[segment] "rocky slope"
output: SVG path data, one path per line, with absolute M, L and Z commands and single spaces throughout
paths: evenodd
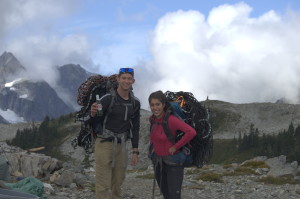
M 269 163 L 269 167 L 262 167 L 242 169 L 243 172 L 236 172 L 241 169 L 243 164 L 220 165 L 206 165 L 202 169 L 192 168 L 186 168 L 182 192 L 182 199 L 188 199 L 209 198 L 213 199 L 224 198 L 236 199 L 240 198 L 247 199 L 268 198 L 293 199 L 300 198 L 300 170 L 297 163 L 286 163 L 284 157 L 279 157 L 272 159 L 268 159 L 265 157 L 254 159 Z M 61 179 L 52 181 L 44 179 L 46 193 L 49 199 L 78 199 L 95 198 L 94 189 L 94 178 L 95 174 L 93 162 L 93 155 L 88 156 L 90 161 L 88 166 L 86 163 L 85 154 L 82 148 L 73 149 L 70 142 L 79 131 L 75 130 L 73 135 L 66 139 L 60 150 L 75 160 L 71 163 L 63 163 L 64 167 L 55 173 Z M 150 162 L 147 157 L 147 146 L 149 135 L 149 128 L 148 119 L 150 112 L 142 109 L 141 116 L 141 122 L 140 161 L 136 167 L 128 166 L 127 176 L 123 188 L 125 199 L 135 198 L 148 199 L 152 198 L 153 179 L 149 178 L 153 173 L 153 169 Z M 269 118 L 260 119 L 258 116 L 270 112 L 266 106 L 258 108 L 246 107 L 251 105 L 236 105 L 223 102 L 217 102 L 214 104 L 210 104 L 210 108 L 212 117 L 212 122 L 219 122 L 219 126 L 213 126 L 216 137 L 222 132 L 222 128 L 231 125 L 230 129 L 239 129 L 232 124 L 237 121 L 247 121 L 245 118 L 252 116 L 257 116 L 249 121 L 254 122 L 258 122 L 262 119 L 265 123 Z M 284 183 L 279 186 L 258 181 L 265 178 L 270 174 L 277 176 L 292 176 L 291 182 L 295 184 Z M 15 131 L 18 126 L 10 125 L 0 126 L 1 132 L 1 138 L 5 133 Z M 279 106 L 274 113 L 283 113 L 291 105 Z M 240 118 L 228 120 L 225 122 L 216 120 L 223 117 L 217 115 L 222 113 L 230 115 L 223 118 Z M 73 182 L 62 181 L 63 179 L 68 180 L 69 178 L 60 176 L 68 175 L 66 173 L 70 176 L 77 176 Z M 154 199 L 162 199 L 156 184 Z M 73 129 L 79 129 L 80 123 L 73 123 L 68 126 Z M 209 181 L 199 177 L 206 174 L 213 174 Z M 84 181 L 83 183 L 77 179 L 78 175 Z M 252 109 L 253 114 L 244 114 Z M 25 124 L 21 125 L 17 128 L 26 128 Z M 296 112 L 294 115 L 286 118 L 295 118 Z M 239 115 L 243 115 L 239 117 L 232 117 L 232 115 Z M 223 110 L 227 110 L 223 112 L 217 112 Z M 275 119 L 278 116 L 270 118 Z M 274 124 L 274 121 L 268 121 Z M 258 110 L 266 110 L 261 112 Z
M 259 199 L 264 198 L 269 199 L 273 198 L 288 199 L 296 199 L 300 197 L 300 168 L 297 162 L 288 163 L 285 156 L 280 156 L 272 158 L 262 157 L 257 157 L 239 164 L 235 163 L 228 165 L 206 165 L 202 168 L 186 168 L 185 171 L 182 193 L 182 199 L 189 199 L 208 198 L 215 199 L 241 199 Z M 10 148 L 3 144 L 1 150 L 5 152 L 13 174 L 25 177 L 29 175 L 35 177 L 44 183 L 45 196 L 49 199 L 84 199 L 88 198 L 95 199 L 94 187 L 95 179 L 95 172 L 93 163 L 83 169 L 82 165 L 76 165 L 66 162 L 60 163 L 56 160 L 49 157 L 32 153 L 27 153 L 14 148 Z M 149 160 L 145 162 L 139 162 L 139 164 L 144 163 L 148 165 L 146 169 L 138 169 L 128 168 L 126 179 L 123 188 L 124 199 L 148 199 L 152 198 L 153 190 L 153 168 Z M 155 184 L 154 195 L 156 199 L 162 199 L 157 184 Z M 21 165 L 26 165 L 25 169 L 19 170 Z M 13 180 L 16 177 L 12 176 Z
M 223 182 L 214 182 L 199 180 L 195 180 L 198 174 L 191 174 L 194 169 L 186 169 L 183 185 L 182 194 L 182 199 L 198 199 L 202 198 L 213 199 L 271 199 L 275 198 L 282 199 L 296 199 L 300 198 L 300 184 L 291 184 L 275 185 L 258 182 L 256 181 L 264 175 L 255 175 L 225 176 L 222 178 Z M 152 199 L 153 179 L 141 178 L 145 173 L 152 173 L 151 169 L 144 172 L 138 172 L 128 173 L 123 187 L 124 199 Z M 77 187 L 71 188 L 55 188 L 56 195 L 49 195 L 47 199 L 87 199 L 85 198 L 95 199 L 95 194 L 88 188 L 77 189 Z M 222 169 L 217 165 L 209 165 L 198 173 L 205 172 L 205 170 L 214 171 Z M 155 199 L 163 199 L 156 183 L 155 188 Z
M 250 132 L 249 131 L 251 123 L 255 126 L 253 127 L 258 129 L 261 135 L 264 133 L 266 134 L 277 133 L 282 130 L 287 129 L 291 122 L 296 126 L 300 124 L 300 104 L 290 104 L 268 103 L 259 103 L 237 104 L 214 100 L 209 100 L 201 102 L 209 109 L 214 138 L 219 138 L 226 139 L 235 137 L 237 138 L 240 131 L 242 134 Z

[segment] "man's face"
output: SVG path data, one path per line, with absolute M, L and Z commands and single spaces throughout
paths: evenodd
M 126 91 L 131 89 L 132 85 L 135 81 L 132 75 L 128 73 L 125 73 L 121 74 L 121 75 L 117 77 L 117 82 L 118 80 L 119 86 L 120 88 Z

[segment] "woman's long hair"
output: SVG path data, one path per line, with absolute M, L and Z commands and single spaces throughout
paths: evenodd
M 148 100 L 149 104 L 150 104 L 152 99 L 156 99 L 160 101 L 164 106 L 165 104 L 164 111 L 165 111 L 170 107 L 170 103 L 169 103 L 165 94 L 160 90 L 156 91 L 150 94 Z

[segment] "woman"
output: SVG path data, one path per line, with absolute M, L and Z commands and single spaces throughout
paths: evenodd
M 176 131 L 179 130 L 185 133 L 183 137 L 179 141 L 174 144 L 168 139 L 163 127 L 162 123 L 168 107 L 170 107 L 166 97 L 162 91 L 157 91 L 152 93 L 151 93 L 148 99 L 152 115 L 150 118 L 151 126 L 150 139 L 150 143 L 153 148 L 153 152 L 152 159 L 154 164 L 155 172 L 155 176 L 156 180 L 165 199 L 181 199 L 181 190 L 184 172 L 184 168 L 182 164 L 174 161 L 176 156 L 182 153 L 180 149 L 192 139 L 196 135 L 196 131 L 190 126 L 175 116 L 171 114 L 168 118 L 168 126 L 174 137 L 176 135 Z

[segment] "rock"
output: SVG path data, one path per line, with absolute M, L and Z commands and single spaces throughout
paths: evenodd
M 51 175 L 50 180 L 50 182 L 54 183 L 60 176 L 59 172 L 57 171 L 56 171 Z
M 35 153 L 31 153 L 29 154 L 25 152 L 19 152 L 15 153 L 10 153 L 10 154 L 7 158 L 9 162 L 10 169 L 10 173 L 12 174 L 21 173 L 23 177 L 27 177 L 31 176 L 36 177 L 41 177 L 49 175 L 49 173 L 53 172 L 54 170 L 58 170 L 60 167 L 59 162 L 57 159 L 46 156 L 42 154 Z
M 56 184 L 64 187 L 69 186 L 72 184 L 75 177 L 75 175 L 72 171 L 68 170 L 64 170 L 66 171 L 63 171 L 61 175 L 57 176 L 56 180 L 55 178 L 53 182 Z
M 270 170 L 267 175 L 274 176 L 274 177 L 283 176 L 295 176 L 297 173 L 298 164 L 295 160 L 293 163 L 286 163 L 286 156 L 282 155 L 281 156 L 273 158 L 266 160 L 266 164 L 270 167 Z
M 74 179 L 74 183 L 78 186 L 83 187 L 87 184 L 91 182 L 92 181 L 88 178 L 89 177 L 81 173 L 76 173 Z
M 44 192 L 45 190 L 46 195 L 51 195 L 55 193 L 55 191 L 53 187 L 52 188 L 51 184 L 45 183 L 43 183 L 44 187 Z

